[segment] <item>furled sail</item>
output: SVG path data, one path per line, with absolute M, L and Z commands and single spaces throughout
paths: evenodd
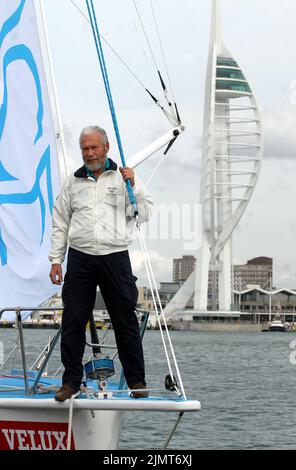
M 19 306 L 31 307 L 37 306 L 55 293 L 48 276 L 49 268 L 48 257 L 51 229 L 51 217 L 54 201 L 60 186 L 57 160 L 56 139 L 39 38 L 34 0 L 10 0 L 1 2 L 0 15 L 0 198 L 0 308 Z

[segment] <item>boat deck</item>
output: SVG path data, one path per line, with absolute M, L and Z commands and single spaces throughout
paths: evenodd
M 90 379 L 87 383 L 87 393 L 83 392 L 75 398 L 73 406 L 75 409 L 94 410 L 123 410 L 164 411 L 176 411 L 183 412 L 200 410 L 200 404 L 198 401 L 188 400 L 183 397 L 179 397 L 171 392 L 169 392 L 156 395 L 154 390 L 151 390 L 148 398 L 131 398 L 129 390 L 118 390 L 118 382 L 114 381 L 108 381 L 107 389 L 103 391 L 99 391 L 97 381 Z M 57 410 L 61 410 L 69 407 L 70 399 L 63 402 L 56 402 L 54 398 L 56 389 L 61 385 L 61 379 L 57 378 L 45 377 L 40 379 L 35 393 L 31 394 L 26 394 L 24 375 L 18 375 L 17 370 L 8 375 L 0 375 L 0 408 L 32 408 L 30 409 L 51 408 Z M 29 388 L 33 387 L 37 373 L 29 370 L 27 382 Z

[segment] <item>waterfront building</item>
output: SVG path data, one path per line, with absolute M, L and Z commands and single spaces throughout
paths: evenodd
M 246 264 L 238 264 L 232 266 L 232 280 L 231 284 L 233 290 L 242 290 L 253 287 L 260 287 L 266 290 L 272 289 L 273 285 L 273 259 L 265 256 L 261 256 L 248 260 Z M 195 269 L 198 276 L 199 268 L 196 263 L 196 258 L 192 255 L 186 255 L 181 258 L 173 259 L 173 283 L 178 283 L 183 284 Z M 211 305 L 211 298 L 213 290 L 213 279 L 212 272 L 209 272 L 208 283 L 208 304 Z M 186 304 L 193 308 L 193 301 L 191 296 L 191 301 Z M 218 288 L 218 281 L 215 276 L 216 286 L 216 291 Z
M 162 308 L 165 308 L 178 291 L 182 283 L 180 282 L 160 282 L 160 287 L 158 290 L 159 297 L 161 302 Z M 138 304 L 137 304 L 140 308 L 150 310 L 154 310 L 154 306 L 152 293 L 150 289 L 151 288 L 143 287 L 138 288 L 139 291 Z M 153 294 L 155 298 L 157 294 L 156 292 L 154 289 Z
M 276 316 L 274 315 L 283 316 L 296 315 L 296 290 L 289 289 L 285 288 L 268 290 L 258 287 L 242 290 L 234 290 L 234 296 L 238 309 L 246 316 L 249 312 L 250 315 L 257 314 L 257 315 L 264 314 L 265 319 L 267 318 L 267 314 L 271 317 Z
M 183 255 L 182 258 L 174 259 L 173 260 L 173 282 L 177 283 L 181 282 L 182 283 L 186 281 L 190 274 L 194 271 L 196 263 L 196 259 L 194 256 L 190 255 Z
M 260 256 L 247 261 L 247 264 L 243 265 L 233 265 L 233 288 L 236 290 L 241 290 L 246 289 L 251 286 L 257 286 L 262 288 L 266 290 L 271 290 L 273 286 L 273 262 L 272 258 Z

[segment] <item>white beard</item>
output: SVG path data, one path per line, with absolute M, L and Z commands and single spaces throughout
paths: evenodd
M 99 162 L 91 164 L 84 162 L 85 165 L 89 171 L 94 172 L 101 170 L 104 170 L 106 162 L 103 163 L 103 164 Z

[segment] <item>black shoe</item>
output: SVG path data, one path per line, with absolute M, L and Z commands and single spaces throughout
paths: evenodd
M 69 385 L 65 384 L 57 391 L 57 392 L 55 396 L 55 400 L 61 402 L 71 398 L 72 396 L 78 392 L 78 390 L 76 390 Z
M 149 392 L 146 388 L 146 387 L 147 386 L 142 383 L 137 383 L 130 387 L 132 390 L 132 391 L 130 395 L 133 398 L 148 398 L 149 396 Z

